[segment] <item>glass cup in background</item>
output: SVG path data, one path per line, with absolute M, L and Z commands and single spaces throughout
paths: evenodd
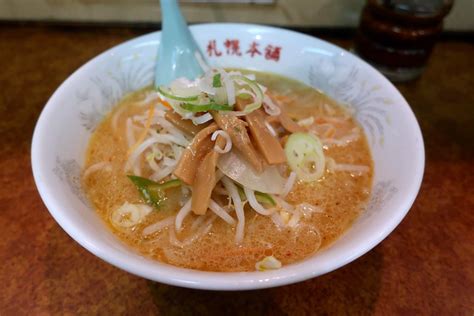
M 358 30 L 356 35 L 354 51 L 361 57 L 373 65 L 392 81 L 399 82 L 411 80 L 420 76 L 427 62 L 431 52 L 442 30 L 443 19 L 450 11 L 454 0 L 367 0 L 367 3 L 363 9 Z

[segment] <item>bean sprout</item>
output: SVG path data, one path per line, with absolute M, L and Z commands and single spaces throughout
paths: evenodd
M 311 126 L 314 122 L 314 117 L 312 116 L 310 117 L 308 117 L 304 119 L 299 120 L 297 123 L 298 125 L 303 126 Z
M 226 139 L 226 143 L 223 149 L 219 147 L 217 143 L 216 143 L 214 147 L 214 151 L 215 151 L 222 154 L 229 152 L 232 148 L 232 141 L 228 133 L 222 130 L 217 130 L 212 134 L 211 139 L 213 141 L 215 141 L 219 135 Z
M 106 171 L 111 171 L 112 169 L 111 163 L 107 162 L 99 162 L 88 167 L 85 171 L 83 175 L 83 178 L 86 179 L 93 173 L 94 173 L 101 170 Z
M 210 216 L 210 217 L 195 233 L 186 239 L 182 241 L 178 240 L 174 229 L 170 229 L 169 233 L 170 239 L 170 243 L 177 247 L 183 248 L 191 244 L 201 237 L 208 233 L 211 230 L 213 221 L 217 218 L 214 214 Z
M 271 215 L 273 213 L 273 209 L 265 209 L 256 199 L 254 191 L 246 187 L 244 187 L 244 191 L 247 198 L 251 207 L 257 212 L 262 215 L 267 216 Z
M 182 224 L 186 216 L 191 212 L 191 208 L 192 198 L 189 198 L 187 202 L 184 205 L 178 212 L 176 216 L 175 225 L 176 230 L 180 231 L 182 228 Z
M 175 216 L 171 216 L 148 226 L 143 229 L 142 234 L 145 235 L 149 235 L 159 231 L 167 227 L 172 226 L 175 222 Z
M 279 106 L 275 104 L 271 98 L 267 95 L 264 95 L 263 102 L 263 106 L 266 113 L 271 116 L 277 116 L 281 114 L 281 110 Z
M 311 217 L 310 216 L 314 213 L 322 213 L 325 211 L 320 206 L 316 206 L 308 203 L 303 202 L 305 203 L 301 203 L 296 206 L 296 210 L 302 213 L 305 218 Z
M 277 137 L 278 135 L 278 134 L 269 122 L 265 120 L 264 123 L 266 127 L 269 131 L 272 136 Z
M 244 211 L 242 203 L 237 188 L 233 182 L 228 177 L 224 176 L 222 179 L 222 182 L 232 198 L 238 221 L 236 229 L 236 234 L 235 239 L 236 243 L 242 243 L 244 235 L 245 219 Z
M 192 120 L 195 125 L 199 125 L 207 122 L 213 119 L 212 115 L 210 113 L 206 113 L 202 115 L 197 117 L 192 117 Z
M 284 199 L 292 189 L 296 180 L 297 176 L 296 172 L 291 172 L 284 187 L 283 192 L 281 195 Z
M 219 205 L 213 200 L 211 199 L 210 201 L 209 208 L 218 216 L 222 219 L 229 224 L 233 225 L 235 222 L 235 220 Z

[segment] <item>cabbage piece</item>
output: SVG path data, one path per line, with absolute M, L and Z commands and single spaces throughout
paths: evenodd
M 219 158 L 217 166 L 225 175 L 241 185 L 255 191 L 272 194 L 282 194 L 284 191 L 284 187 L 286 182 L 285 178 L 281 176 L 276 166 L 266 166 L 260 174 L 255 171 L 248 161 L 247 161 L 238 153 L 233 150 Z

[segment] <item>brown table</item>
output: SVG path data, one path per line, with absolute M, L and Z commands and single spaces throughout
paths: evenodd
M 424 75 L 418 81 L 398 86 L 413 108 L 421 125 L 426 145 L 426 170 L 420 193 L 409 214 L 391 235 L 373 250 L 349 265 L 321 277 L 297 284 L 266 290 L 243 292 L 214 292 L 184 289 L 152 282 L 127 273 L 106 263 L 89 253 L 74 241 L 56 224 L 41 201 L 32 178 L 30 160 L 30 144 L 34 126 L 40 112 L 49 97 L 62 81 L 84 62 L 106 49 L 147 31 L 121 28 L 71 28 L 24 26 L 0 26 L 0 315 L 95 314 L 111 315 L 124 314 L 226 314 L 233 312 L 244 314 L 297 314 L 458 315 L 474 315 L 474 44 L 452 40 L 439 43 Z M 327 39 L 347 48 L 351 41 Z

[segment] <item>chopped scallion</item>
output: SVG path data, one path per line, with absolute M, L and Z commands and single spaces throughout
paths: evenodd
M 179 187 L 183 183 L 178 179 L 174 179 L 167 181 L 163 183 L 158 183 L 153 181 L 146 178 L 141 177 L 132 175 L 128 175 L 128 178 L 134 183 L 142 197 L 143 197 L 146 203 L 156 208 L 160 208 L 162 204 L 166 199 L 166 195 L 164 191 L 168 189 Z
M 213 86 L 214 88 L 218 88 L 222 87 L 221 76 L 221 75 L 222 74 L 218 73 L 213 76 Z
M 178 101 L 197 101 L 199 96 L 193 96 L 185 97 L 173 95 L 171 92 L 165 91 L 165 89 L 161 87 L 157 87 L 158 92 L 164 96 L 170 99 Z
M 207 104 L 197 104 L 185 103 L 181 105 L 182 108 L 188 111 L 195 112 L 204 112 L 212 110 L 217 111 L 230 111 L 234 108 L 233 107 L 228 105 L 222 104 L 211 103 Z

